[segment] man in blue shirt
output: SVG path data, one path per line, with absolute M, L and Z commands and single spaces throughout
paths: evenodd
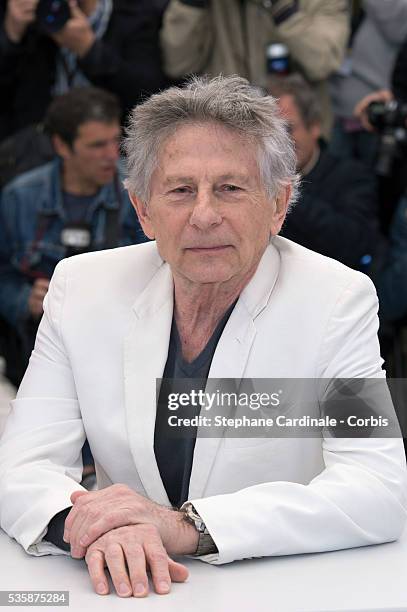
M 117 99 L 111 94 L 95 88 L 83 88 L 74 90 L 56 99 L 49 108 L 46 124 L 57 155 L 53 161 L 17 177 L 3 191 L 0 207 L 0 315 L 8 326 L 6 350 L 9 377 L 15 384 L 19 383 L 32 348 L 38 323 L 42 313 L 42 302 L 48 288 L 49 280 L 57 263 L 64 257 L 82 252 L 138 243 L 146 240 L 122 184 L 123 177 L 119 167 L 120 109 Z

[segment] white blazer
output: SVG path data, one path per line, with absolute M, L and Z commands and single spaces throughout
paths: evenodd
M 62 554 L 61 550 L 42 539 L 52 516 L 70 504 L 70 494 L 80 488 L 81 466 L 80 449 L 87 435 L 95 460 L 99 487 L 122 482 L 158 503 L 170 505 L 158 469 L 153 450 L 156 378 L 161 377 L 166 363 L 173 309 L 173 282 L 170 268 L 159 256 L 155 242 L 69 258 L 57 265 L 48 293 L 34 351 L 7 424 L 0 448 L 0 521 L 2 528 L 32 554 Z M 219 564 L 243 558 L 331 550 L 390 541 L 400 536 L 406 517 L 406 469 L 402 442 L 396 439 L 284 438 L 199 438 L 196 444 L 188 496 L 202 516 L 220 552 L 202 559 Z M 253 278 L 243 291 L 218 342 L 209 377 L 300 378 L 369 377 L 384 376 L 377 337 L 377 296 L 369 278 L 280 237 L 275 237 L 265 252 Z

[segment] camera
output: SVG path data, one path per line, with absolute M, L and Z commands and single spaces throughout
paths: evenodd
M 398 159 L 402 158 L 407 148 L 407 103 L 403 103 L 396 100 L 393 100 L 385 103 L 381 102 L 372 102 L 367 109 L 367 116 L 370 123 L 380 135 L 380 139 L 375 170 L 379 176 L 388 177 L 391 175 L 394 162 Z
M 70 8 L 67 0 L 39 0 L 36 13 L 37 23 L 41 30 L 45 31 L 48 34 L 56 33 L 62 29 L 71 16 Z

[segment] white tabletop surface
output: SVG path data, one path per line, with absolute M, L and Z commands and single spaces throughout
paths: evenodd
M 17 543 L 0 531 L 0 590 L 70 590 L 70 608 L 62 607 L 35 608 L 42 609 L 85 611 L 124 611 L 128 610 L 178 612 L 329 612 L 337 611 L 363 612 L 407 611 L 407 531 L 399 542 L 337 552 L 241 561 L 221 566 L 211 566 L 197 560 L 185 559 L 191 573 L 187 583 L 173 585 L 170 595 L 161 596 L 152 593 L 145 599 L 123 599 L 112 593 L 107 596 L 99 596 L 93 592 L 84 561 L 65 556 L 53 556 L 35 557 L 27 555 Z

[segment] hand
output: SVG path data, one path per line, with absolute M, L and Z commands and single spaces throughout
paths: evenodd
M 70 3 L 71 17 L 60 31 L 52 35 L 52 37 L 57 44 L 61 47 L 67 48 L 81 58 L 86 54 L 93 44 L 95 40 L 95 36 L 85 14 L 79 8 L 75 0 L 71 0 Z
M 373 102 L 387 102 L 393 100 L 393 95 L 391 91 L 387 90 L 379 90 L 368 95 L 363 98 L 356 106 L 354 110 L 354 114 L 360 121 L 365 129 L 370 132 L 374 131 L 374 127 L 369 123 L 367 115 L 367 109 L 369 105 Z
M 28 305 L 30 313 L 34 318 L 38 318 L 42 316 L 43 310 L 43 301 L 46 294 L 48 290 L 49 284 L 49 280 L 44 278 L 36 280 L 33 285 L 31 291 L 28 301 Z
M 155 591 L 160 594 L 167 594 L 170 590 L 171 582 L 184 582 L 188 576 L 188 571 L 185 566 L 172 560 L 168 557 L 157 529 L 151 525 L 140 524 L 115 529 L 97 539 L 88 549 L 85 558 L 94 589 L 99 594 L 109 594 L 109 584 L 104 569 L 105 564 L 109 570 L 116 591 L 119 596 L 126 597 L 133 595 L 137 597 L 145 597 L 148 593 L 148 587 L 147 568 L 151 573 Z
M 13 43 L 19 43 L 23 37 L 28 26 L 31 23 L 36 19 L 36 11 L 38 0 L 8 0 L 4 25 L 7 36 Z
M 102 535 L 118 527 L 142 524 L 149 524 L 156 527 L 166 549 L 169 554 L 193 554 L 197 549 L 199 536 L 194 526 L 185 521 L 183 513 L 157 504 L 139 494 L 124 484 L 117 484 L 94 492 L 77 491 L 70 496 L 73 506 L 65 521 L 64 541 L 71 543 L 71 555 L 75 558 L 82 558 L 86 553 L 86 549 Z

